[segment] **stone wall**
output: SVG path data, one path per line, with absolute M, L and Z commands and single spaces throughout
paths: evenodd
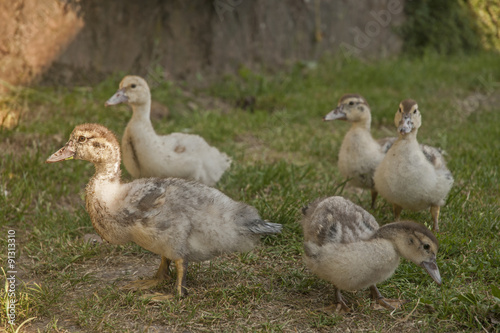
M 239 66 L 277 68 L 299 60 L 313 60 L 325 54 L 340 52 L 346 56 L 381 57 L 397 53 L 401 47 L 401 41 L 391 28 L 404 20 L 403 0 L 383 0 L 361 1 L 337 0 L 135 0 L 110 1 L 90 0 L 8 0 L 0 4 L 0 78 L 15 84 L 29 84 L 33 79 L 56 84 L 88 84 L 96 82 L 112 72 L 119 71 L 153 77 L 166 77 L 170 79 L 190 79 L 201 76 L 209 77 L 235 71 Z

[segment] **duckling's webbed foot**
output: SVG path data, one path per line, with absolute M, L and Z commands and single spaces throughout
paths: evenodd
M 390 310 L 394 310 L 401 307 L 404 304 L 408 302 L 407 300 L 393 299 L 387 299 L 383 297 L 378 289 L 375 285 L 374 285 L 370 287 L 372 298 L 376 303 L 378 305 Z M 374 309 L 379 309 L 380 307 L 375 306 Z
M 138 280 L 130 282 L 122 287 L 123 289 L 130 290 L 146 290 L 151 289 L 155 287 L 161 282 L 155 279 L 146 279 L 144 280 Z
M 163 281 L 170 278 L 169 273 L 169 266 L 172 261 L 166 258 L 167 257 L 162 256 L 160 265 L 158 270 L 154 275 L 153 279 L 138 280 L 130 282 L 121 288 L 131 290 L 144 290 L 151 289 L 155 287 Z
M 331 312 L 340 314 L 349 313 L 351 310 L 347 305 L 339 289 L 336 289 L 336 303 L 332 305 L 322 309 L 324 312 L 328 312 L 331 313 Z
M 340 291 L 340 289 L 336 289 L 337 308 L 337 312 L 342 313 L 347 313 L 351 311 L 351 310 L 347 305 Z

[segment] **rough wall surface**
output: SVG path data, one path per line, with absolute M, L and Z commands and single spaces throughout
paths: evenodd
M 43 73 L 65 49 L 83 27 L 83 21 L 64 3 L 54 0 L 2 0 L 0 4 L 0 79 L 13 84 L 22 84 L 29 83 L 34 77 L 40 77 Z
M 335 0 L 144 0 L 101 1 L 97 0 L 8 0 L 0 3 L 0 78 L 16 84 L 25 84 L 36 78 L 55 83 L 88 84 L 99 80 L 110 72 L 120 71 L 147 76 L 160 76 L 172 79 L 190 79 L 200 75 L 209 76 L 232 72 L 240 66 L 275 68 L 300 60 L 313 60 L 325 54 L 340 52 L 346 56 L 382 57 L 400 51 L 401 42 L 391 28 L 403 21 L 403 0 L 383 0 L 361 1 Z

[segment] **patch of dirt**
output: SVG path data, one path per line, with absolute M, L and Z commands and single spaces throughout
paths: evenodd
M 123 257 L 114 255 L 110 255 L 93 262 L 86 262 L 74 266 L 74 269 L 83 275 L 90 274 L 95 278 L 103 282 L 103 284 L 115 284 L 119 287 L 124 285 L 128 282 L 140 279 L 150 279 L 156 272 L 160 263 L 160 256 L 148 253 L 141 256 L 131 256 Z M 101 244 L 97 244 L 96 246 L 114 246 L 105 243 Z

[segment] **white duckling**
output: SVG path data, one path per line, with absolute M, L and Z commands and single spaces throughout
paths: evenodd
M 447 168 L 443 156 L 437 149 L 427 146 L 422 147 L 417 141 L 417 135 L 418 129 L 421 125 L 421 115 L 417 104 L 414 100 L 408 99 L 401 102 L 395 117 L 395 122 L 399 135 L 398 139 L 392 146 L 375 172 L 374 178 L 376 190 L 388 201 L 393 204 L 395 218 L 398 219 L 403 208 L 417 211 L 430 207 L 433 223 L 433 231 L 439 232 L 438 222 L 440 207 L 444 205 L 448 194 L 454 182 L 451 172 Z
M 177 270 L 176 290 L 179 295 L 186 295 L 186 279 L 187 265 L 189 261 L 205 261 L 221 254 L 237 251 L 246 252 L 257 246 L 261 235 L 279 233 L 282 225 L 263 221 L 254 207 L 233 200 L 217 190 L 197 182 L 174 178 L 156 178 L 138 179 L 128 183 L 121 182 L 120 157 L 120 148 L 116 138 L 110 130 L 98 124 L 82 124 L 74 129 L 67 144 L 47 159 L 47 164 L 69 159 L 81 159 L 94 163 L 95 173 L 86 186 L 86 207 L 94 227 L 103 239 L 113 244 L 123 244 L 131 241 L 148 250 L 162 256 L 161 263 L 152 284 L 146 281 L 145 286 L 152 286 L 168 277 L 169 265 L 174 260 Z
M 363 97 L 357 94 L 345 94 L 340 98 L 337 108 L 328 113 L 323 119 L 324 121 L 335 120 L 343 120 L 352 123 L 351 127 L 345 136 L 341 145 L 338 157 L 338 168 L 343 177 L 349 180 L 349 184 L 355 187 L 371 190 L 372 201 L 371 206 L 374 207 L 377 196 L 377 192 L 374 186 L 373 175 L 377 167 L 396 138 L 386 138 L 376 141 L 372 136 L 370 132 L 371 122 L 371 113 L 369 105 Z
M 150 121 L 151 98 L 149 86 L 145 80 L 137 76 L 125 76 L 120 83 L 119 89 L 105 104 L 106 106 L 127 103 L 132 107 L 133 115 L 126 128 L 122 138 L 123 161 L 127 170 L 134 178 L 155 177 L 175 177 L 195 180 L 210 186 L 214 186 L 230 166 L 231 160 L 226 154 L 209 145 L 203 138 L 198 135 L 179 133 L 173 133 L 162 136 L 157 135 Z
M 436 256 L 438 249 L 438 241 L 431 231 L 421 224 L 410 222 L 395 222 L 379 227 L 374 217 L 363 209 L 342 197 L 330 197 L 323 199 L 318 199 L 303 209 L 304 216 L 301 222 L 304 233 L 304 256 L 305 262 L 309 269 L 323 279 L 332 283 L 336 287 L 337 310 L 348 312 L 349 308 L 342 297 L 340 290 L 356 290 L 370 287 L 373 299 L 379 304 L 389 309 L 398 308 L 405 301 L 385 299 L 380 293 L 376 285 L 392 276 L 399 264 L 400 256 L 424 268 L 437 284 L 441 284 L 441 279 L 438 267 L 436 263 Z

